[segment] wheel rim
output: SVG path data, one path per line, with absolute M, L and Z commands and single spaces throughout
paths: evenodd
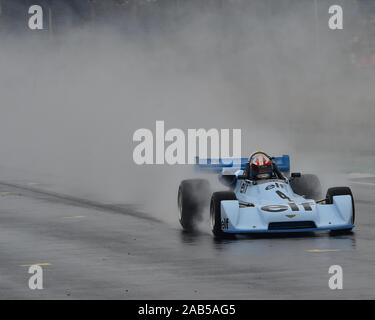
M 182 199 L 181 192 L 179 189 L 178 196 L 178 208 L 179 218 L 181 222 L 182 216 Z
M 214 230 L 215 224 L 215 220 L 214 207 L 211 203 L 210 210 L 210 220 L 211 230 Z

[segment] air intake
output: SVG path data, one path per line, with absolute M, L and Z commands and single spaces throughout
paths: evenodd
M 268 230 L 274 230 L 293 229 L 303 229 L 316 228 L 316 226 L 314 222 L 312 221 L 295 221 L 293 222 L 275 222 L 269 223 Z

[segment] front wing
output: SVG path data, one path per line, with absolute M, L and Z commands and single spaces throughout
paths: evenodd
M 311 202 L 290 207 L 287 203 L 283 204 L 259 205 L 251 207 L 240 205 L 239 200 L 221 201 L 221 221 L 222 231 L 226 233 L 256 233 L 299 232 L 305 232 L 323 230 L 339 230 L 350 229 L 354 227 L 353 221 L 353 212 L 351 196 L 347 195 L 333 197 L 333 204 L 318 204 Z

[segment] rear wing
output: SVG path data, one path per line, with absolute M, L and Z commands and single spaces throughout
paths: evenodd
M 208 172 L 216 173 L 220 173 L 222 169 L 239 170 L 243 170 L 249 158 L 227 159 L 221 159 L 223 158 L 215 159 L 208 158 L 206 159 L 199 159 L 197 156 L 195 165 L 197 170 Z M 276 164 L 280 171 L 285 172 L 290 172 L 290 160 L 289 155 L 283 155 L 279 157 L 271 157 L 272 161 Z

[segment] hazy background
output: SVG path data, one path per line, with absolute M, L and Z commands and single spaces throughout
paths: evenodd
M 138 166 L 133 163 L 132 155 L 135 145 L 132 141 L 134 130 L 148 128 L 155 132 L 155 120 L 164 120 L 166 129 L 175 128 L 241 128 L 243 157 L 259 148 L 274 155 L 290 154 L 294 171 L 319 173 L 326 187 L 344 183 L 346 172 L 373 172 L 374 138 L 374 73 L 375 63 L 373 10 L 371 1 L 224 1 L 84 1 L 32 1 L 42 5 L 45 13 L 45 31 L 27 31 L 27 9 L 31 1 L 0 1 L 2 7 L 0 21 L 0 179 L 41 184 L 45 187 L 71 194 L 107 202 L 124 203 L 142 203 L 147 211 L 174 223 L 176 219 L 176 194 L 180 179 L 194 176 L 190 166 Z M 328 7 L 333 4 L 342 4 L 344 12 L 344 29 L 333 31 L 328 28 Z

